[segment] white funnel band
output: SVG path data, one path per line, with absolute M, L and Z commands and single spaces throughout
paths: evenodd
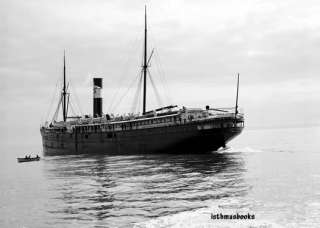
M 93 98 L 102 98 L 101 93 L 101 88 L 98 86 L 94 86 L 93 91 Z

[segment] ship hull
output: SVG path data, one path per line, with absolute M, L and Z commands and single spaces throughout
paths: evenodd
M 115 132 L 97 132 L 85 133 L 76 131 L 72 133 L 66 132 L 52 132 L 41 130 L 43 145 L 43 149 L 44 155 L 85 154 L 83 153 L 102 154 L 136 154 L 159 153 L 205 153 L 213 151 L 225 146 L 226 143 L 241 133 L 243 126 L 240 127 L 235 125 L 231 126 L 206 128 L 198 124 L 187 124 L 175 126 L 166 126 L 155 128 L 145 129 L 127 130 Z

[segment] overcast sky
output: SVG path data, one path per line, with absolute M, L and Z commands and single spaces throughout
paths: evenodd
M 54 0 L 0 0 L 0 70 L 1 132 L 8 137 L 1 137 L 3 141 L 19 132 L 18 137 L 32 137 L 40 140 L 39 125 L 46 119 L 57 81 L 62 79 L 62 68 L 63 50 L 66 49 L 67 72 L 74 104 L 80 103 L 82 113 L 92 113 L 92 76 L 104 77 L 104 112 L 122 113 L 131 111 L 134 90 L 130 90 L 119 105 L 116 105 L 130 84 L 139 74 L 141 67 L 144 14 L 144 5 L 147 3 L 149 35 L 149 52 L 155 47 L 155 54 L 151 61 L 151 74 L 163 100 L 164 105 L 175 104 L 191 107 L 203 107 L 207 104 L 222 107 L 234 106 L 235 98 L 236 72 L 241 73 L 239 103 L 246 115 L 246 123 L 248 127 L 286 126 L 319 124 L 320 78 L 320 1 L 310 1 L 293 0 L 289 1 L 229 0 L 166 0 L 156 1 L 134 0 Z M 149 80 L 148 107 L 152 108 L 158 106 Z

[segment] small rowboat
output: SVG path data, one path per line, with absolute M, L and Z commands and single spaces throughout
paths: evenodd
M 27 157 L 29 158 L 17 158 L 17 160 L 20 164 L 20 162 L 24 162 L 39 161 L 40 159 L 40 157 L 29 157 L 31 158 Z

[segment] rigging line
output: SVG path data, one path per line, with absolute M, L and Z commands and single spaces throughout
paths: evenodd
M 69 117 L 76 115 L 74 113 L 74 109 L 73 109 L 71 101 L 70 101 L 68 105 L 68 112 L 70 108 L 70 110 L 69 115 L 70 113 Z
M 141 88 L 142 86 L 142 81 L 141 83 L 140 90 L 138 94 L 137 103 L 136 109 L 133 111 L 138 114 L 139 114 L 140 109 L 141 111 L 141 106 L 142 98 L 141 100 L 142 92 Z M 142 79 L 142 76 L 141 77 Z
M 172 104 L 172 93 L 169 86 L 167 85 L 169 85 L 165 76 L 164 68 L 162 66 L 160 55 L 158 49 L 156 48 L 155 54 L 155 58 L 157 66 L 157 70 L 160 76 L 161 81 L 163 90 L 164 90 L 166 97 L 170 104 L 171 102 Z M 151 36 L 150 36 L 152 41 L 153 41 L 155 47 L 158 47 L 156 37 L 158 36 L 154 36 L 153 33 L 152 28 L 150 31 Z
M 154 52 L 154 48 L 153 48 L 149 57 L 147 61 L 147 66 L 149 66 L 150 62 Z
M 141 92 L 142 80 L 143 79 L 142 75 L 142 71 L 141 70 L 140 79 L 141 80 L 139 80 L 137 89 L 135 93 L 132 105 L 131 110 L 134 114 L 135 111 L 135 107 L 137 106 L 139 96 Z
M 71 83 L 68 83 L 66 89 L 65 96 L 67 96 L 67 104 L 65 106 L 66 110 L 65 108 L 66 112 L 65 111 L 66 120 L 68 116 L 68 110 L 69 102 L 70 98 L 69 100 L 70 96 L 70 93 L 68 93 L 69 85 Z
M 122 100 L 127 94 L 128 92 L 136 81 L 138 79 L 136 78 L 140 79 L 138 78 L 140 77 L 135 77 L 134 80 L 132 80 L 129 86 L 125 92 L 120 98 L 118 102 L 119 103 L 117 103 L 111 108 L 110 109 L 112 113 L 117 107 L 118 107 Z
M 165 75 L 166 75 L 162 66 L 162 62 L 160 57 L 160 53 L 159 55 L 158 50 L 156 50 L 155 57 L 156 55 L 156 60 L 157 60 L 159 61 L 155 61 L 158 63 L 160 75 L 164 81 L 164 86 L 165 86 L 168 93 L 166 93 L 166 95 L 168 99 L 170 102 L 171 104 L 172 102 L 172 93 L 170 87 L 167 85 L 169 85 L 167 79 Z
M 63 96 L 61 96 L 59 101 L 55 112 L 51 122 L 57 121 L 56 120 L 59 113 L 60 108 L 63 98 Z
M 140 85 L 139 85 L 140 87 L 138 92 L 137 105 L 135 110 L 133 111 L 138 114 L 139 114 L 139 110 L 141 109 L 141 105 L 142 99 L 141 100 L 142 92 L 143 92 L 141 88 L 142 88 L 142 82 L 143 76 L 142 71 L 141 69 L 141 73 L 140 77 L 141 79 L 140 81 Z
M 161 83 L 160 82 L 161 86 L 161 87 L 166 97 L 167 102 L 171 103 L 171 99 L 169 98 L 167 93 L 168 89 L 166 89 L 166 84 L 163 78 L 162 74 L 159 69 L 160 69 L 159 63 L 158 62 L 156 57 L 155 60 L 157 67 L 156 66 L 157 70 L 157 71 L 159 75 L 159 79 Z
M 142 96 L 141 93 L 142 95 L 142 90 L 140 90 L 138 96 L 137 101 L 137 105 L 135 110 L 133 111 L 138 114 L 139 114 L 139 110 L 141 110 L 141 99 L 142 101 L 141 96 Z
M 81 116 L 83 115 L 82 111 L 81 111 L 79 106 L 78 106 L 76 102 L 75 102 L 74 106 L 73 106 L 75 111 L 77 112 L 75 113 L 80 113 L 80 117 Z M 70 103 L 73 101 L 75 101 L 74 97 L 70 94 L 69 97 L 70 95 Z
M 121 89 L 121 85 L 123 84 L 124 80 L 128 74 L 128 72 L 130 68 L 128 65 L 129 65 L 129 60 L 130 62 L 131 55 L 128 55 L 123 68 L 123 72 L 121 74 L 117 89 L 115 93 L 111 96 L 111 101 L 107 110 L 111 110 L 111 107 L 113 107 L 115 100 L 115 99 L 118 95 L 119 94 Z M 135 53 L 137 49 L 140 48 L 140 45 L 135 45 L 142 39 L 140 38 L 136 38 L 134 42 L 129 47 L 133 49 L 132 47 L 135 46 L 133 52 L 134 51 Z
M 68 114 L 70 99 L 70 94 L 68 94 L 67 97 L 67 102 L 66 115 L 66 120 L 68 118 Z
M 167 92 L 166 94 L 167 98 L 170 102 L 170 103 L 174 103 L 172 101 L 172 92 L 170 86 L 170 85 L 167 80 L 166 74 L 163 67 L 162 66 L 161 59 L 159 54 L 157 54 L 158 58 L 159 68 L 161 72 L 161 73 L 160 77 L 161 75 L 163 82 L 164 80 L 163 85 L 165 88 Z
M 157 71 L 160 76 L 159 78 L 161 82 L 161 87 L 164 92 L 166 99 L 169 103 L 172 103 L 172 100 L 168 94 L 170 93 L 170 90 L 169 90 L 167 85 L 166 82 L 164 75 L 165 75 L 163 71 L 161 71 L 162 69 L 160 63 L 159 64 L 160 60 L 158 62 L 157 60 L 158 50 L 156 48 L 153 48 L 152 52 L 148 61 L 148 65 L 150 60 L 153 54 L 155 55 L 156 63 L 157 67 Z M 151 30 L 150 32 L 151 36 L 151 40 L 154 44 L 154 46 L 158 46 L 156 45 L 157 43 L 155 39 L 155 36 L 153 36 L 153 31 Z M 160 59 L 159 56 L 158 58 Z M 156 51 L 154 50 L 156 49 Z
M 160 106 L 164 105 L 163 104 L 162 100 L 158 91 L 156 87 L 152 77 L 149 70 L 147 70 L 149 75 L 149 78 L 155 93 L 157 99 Z
M 75 96 L 71 96 L 72 98 L 75 97 L 74 101 L 75 99 L 75 105 L 77 108 L 81 116 L 83 115 L 83 113 L 79 99 L 79 97 L 77 95 L 76 93 Z
M 140 87 L 138 92 L 137 105 L 138 106 L 136 110 L 137 113 L 139 113 L 140 108 L 141 110 L 142 94 L 143 93 L 142 88 L 143 83 L 142 81 L 143 79 L 142 72 L 141 70 L 141 75 L 140 79 L 141 77 L 140 83 Z
M 54 90 L 54 94 L 53 92 L 49 108 L 47 114 L 45 115 L 46 117 L 45 121 L 47 121 L 51 112 L 54 101 L 56 96 L 55 96 L 57 91 L 59 80 L 57 80 Z
M 77 116 L 77 115 L 71 102 L 69 103 L 71 111 L 73 115 L 73 116 Z
M 80 112 L 81 115 L 83 115 L 82 109 L 80 103 L 80 102 L 76 88 L 77 87 L 73 87 L 73 83 L 71 79 L 69 79 L 70 83 L 69 82 L 70 86 L 70 90 L 72 90 L 75 98 L 75 104 Z

